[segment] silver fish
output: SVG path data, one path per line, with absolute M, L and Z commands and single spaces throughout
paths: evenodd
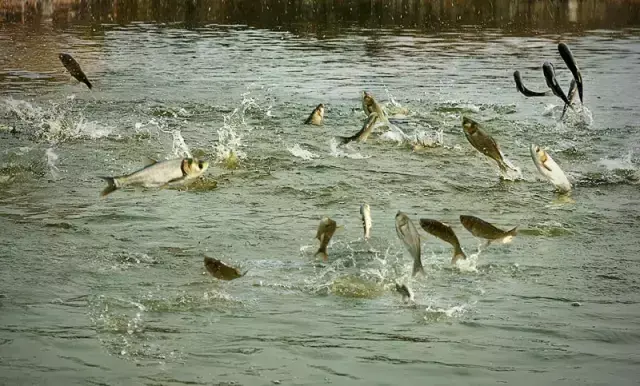
M 477 217 L 469 215 L 460 215 L 460 221 L 465 228 L 476 237 L 483 238 L 488 240 L 487 245 L 494 241 L 500 241 L 503 243 L 509 243 L 517 233 L 517 226 L 507 231 L 502 230 L 487 222 Z
M 467 258 L 461 248 L 460 243 L 455 233 L 451 227 L 436 220 L 428 219 L 420 219 L 420 225 L 425 231 L 450 244 L 454 247 L 453 258 L 452 256 L 451 264 L 455 264 L 458 259 L 465 259 Z
M 487 133 L 482 130 L 477 122 L 467 117 L 463 117 L 463 130 L 466 138 L 474 148 L 486 156 L 496 161 L 501 171 L 506 173 L 509 168 L 505 161 L 499 146 L 493 137 L 492 137 Z
M 318 250 L 315 255 L 321 254 L 324 260 L 326 261 L 328 260 L 327 247 L 334 233 L 337 228 L 337 225 L 335 221 L 325 216 L 321 221 L 318 227 L 316 237 L 320 242 L 320 246 Z
M 366 142 L 374 127 L 378 119 L 378 115 L 376 112 L 372 112 L 368 117 L 360 131 L 354 135 L 350 137 L 338 137 L 343 145 L 344 144 L 351 142 L 351 141 Z
M 363 226 L 364 234 L 364 239 L 366 240 L 370 239 L 371 235 L 371 230 L 372 224 L 371 213 L 369 204 L 365 203 L 360 206 L 360 212 Z
M 317 125 L 318 126 L 323 124 L 325 107 L 324 108 L 324 104 L 319 104 L 312 112 L 309 116 L 305 121 L 304 123 L 307 124 Z
M 201 176 L 208 167 L 210 163 L 194 158 L 179 158 L 157 162 L 154 160 L 149 160 L 149 164 L 142 169 L 127 175 L 115 177 L 99 177 L 107 181 L 108 185 L 102 192 L 101 195 L 103 197 L 118 189 L 129 186 L 154 187 L 160 187 L 172 184 L 183 183 Z
M 538 146 L 533 143 L 530 148 L 531 155 L 534 163 L 539 172 L 553 184 L 560 193 L 568 193 L 572 188 L 571 184 L 563 171 L 551 157 L 550 155 Z
M 397 236 L 401 239 L 412 256 L 414 260 L 412 276 L 414 276 L 419 272 L 425 273 L 421 260 L 421 250 L 420 237 L 416 228 L 409 218 L 405 213 L 398 211 L 395 218 Z
M 366 91 L 363 91 L 363 96 L 362 100 L 363 110 L 365 115 L 369 116 L 372 112 L 376 112 L 380 118 L 384 118 L 385 116 L 382 108 L 371 94 Z

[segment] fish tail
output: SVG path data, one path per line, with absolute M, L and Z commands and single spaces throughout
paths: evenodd
M 321 248 L 315 253 L 314 257 L 315 257 L 320 254 L 321 255 L 322 255 L 324 261 L 328 261 L 328 255 L 325 248 Z
M 419 273 L 421 273 L 424 275 L 426 275 L 420 259 L 419 259 L 415 261 L 414 262 L 412 276 L 414 276 Z
M 506 232 L 507 235 L 512 236 L 516 236 L 517 234 L 517 232 L 518 226 L 515 226 L 514 228 Z
M 467 257 L 464 253 L 461 248 L 460 249 L 459 247 L 454 250 L 454 254 L 452 259 L 451 264 L 454 264 L 460 259 L 466 260 L 467 258 Z
M 92 85 L 90 81 L 89 80 L 85 78 L 83 81 L 83 83 L 85 83 L 89 89 L 92 89 Z
M 107 186 L 101 193 L 101 197 L 104 197 L 113 192 L 119 188 L 116 178 L 112 177 L 99 177 L 107 181 Z

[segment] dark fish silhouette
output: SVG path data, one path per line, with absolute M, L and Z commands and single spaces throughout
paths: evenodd
M 549 62 L 545 62 L 543 65 L 543 71 L 545 79 L 547 84 L 551 89 L 553 93 L 564 101 L 566 105 L 571 105 L 571 104 L 564 92 L 558 83 L 555 74 L 555 69 L 553 65 Z
M 549 92 L 537 92 L 527 89 L 524 85 L 521 76 L 520 72 L 516 70 L 514 73 L 514 77 L 517 89 L 520 92 L 524 95 L 528 97 L 533 97 L 546 96 L 550 95 Z
M 216 278 L 227 281 L 239 278 L 245 275 L 248 271 L 242 273 L 237 269 L 233 267 L 227 265 L 219 260 L 204 256 L 204 265 L 206 269 L 210 274 Z
M 565 63 L 571 72 L 573 76 L 576 83 L 581 103 L 583 102 L 583 85 L 581 73 L 573 56 L 571 51 L 568 46 L 564 43 L 558 43 L 558 50 Z
M 85 83 L 89 89 L 92 89 L 92 85 L 87 77 L 76 60 L 70 55 L 65 53 L 60 53 L 59 58 L 64 66 L 69 72 L 72 76 L 80 82 Z

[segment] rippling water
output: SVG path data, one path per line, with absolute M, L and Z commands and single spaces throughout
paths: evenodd
M 639 95 L 640 29 L 521 33 L 471 26 L 441 32 L 344 27 L 330 37 L 236 25 L 171 26 L 151 23 L 61 27 L 46 25 L 0 24 L 0 265 L 0 384 L 19 384 L 367 384 L 635 384 L 640 362 L 640 312 L 638 248 L 640 155 Z M 105 184 L 98 176 L 125 174 L 142 167 L 145 157 L 164 159 L 191 154 L 213 161 L 204 181 L 183 189 L 117 191 L 103 200 L 98 197 Z M 451 246 L 423 233 L 424 276 L 411 281 L 417 304 L 406 306 L 392 290 L 394 281 L 410 281 L 411 261 L 394 230 L 394 215 L 401 209 L 415 221 L 424 216 L 451 223 L 471 261 L 460 269 L 450 267 Z M 558 40 L 569 44 L 583 72 L 586 109 L 559 120 L 562 106 L 558 97 L 526 98 L 516 92 L 511 73 L 519 68 L 530 89 L 545 89 L 540 64 L 552 60 L 564 89 L 572 78 L 555 49 Z M 461 130 L 462 115 L 476 119 L 497 139 L 508 158 L 523 171 L 521 181 L 500 181 L 495 167 L 468 144 Z M 367 143 L 336 147 L 334 137 L 352 135 L 362 126 L 361 90 L 368 90 L 386 106 L 396 129 L 380 129 Z M 538 174 L 529 155 L 530 142 L 546 147 L 576 186 L 570 197 L 558 196 Z M 512 243 L 484 248 L 458 223 L 459 214 L 473 214 L 506 229 L 519 224 L 520 232 Z M 314 258 L 316 229 L 321 216 L 329 216 L 343 226 L 333 237 L 328 264 Z M 249 271 L 244 278 L 224 283 L 204 274 L 203 255 L 220 258 Z M 57 59 L 58 51 L 73 53 L 95 86 L 93 92 L 70 78 Z M 372 205 L 372 240 L 364 242 L 358 210 L 363 201 Z M 318 102 L 328 105 L 324 127 L 301 124 Z M 408 138 L 429 137 L 434 146 L 414 151 L 398 130 Z

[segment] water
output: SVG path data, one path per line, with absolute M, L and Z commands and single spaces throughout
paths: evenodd
M 67 22 L 3 23 L 0 32 L 0 384 L 213 384 L 226 385 L 305 384 L 393 385 L 399 384 L 636 384 L 640 333 L 638 245 L 640 156 L 639 96 L 640 30 L 629 25 L 613 30 L 599 26 L 576 33 L 572 24 L 534 31 L 495 28 L 494 21 L 434 31 L 386 27 L 370 29 L 356 23 L 319 24 L 328 33 L 307 33 L 298 28 L 228 19 L 225 23 L 188 25 L 147 22 L 87 23 L 72 18 Z M 101 200 L 102 176 L 126 174 L 143 166 L 145 158 L 164 159 L 192 154 L 212 161 L 205 180 L 183 189 L 117 191 Z M 558 97 L 527 98 L 517 93 L 511 73 L 518 68 L 531 89 L 543 89 L 542 61 L 554 62 L 561 86 L 567 87 L 571 77 L 554 47 L 560 39 L 569 44 L 583 72 L 586 110 L 558 120 L 562 110 Z M 452 224 L 470 260 L 457 269 L 449 266 L 453 248 L 423 233 L 424 277 L 410 278 L 411 260 L 394 230 L 394 215 L 400 209 L 416 222 L 423 216 Z M 496 165 L 473 149 L 462 134 L 462 114 L 477 120 L 496 138 L 509 161 L 522 172 L 522 179 L 501 181 Z M 338 147 L 333 137 L 353 135 L 362 126 L 361 90 L 368 90 L 387 107 L 393 128 L 377 129 L 367 142 Z M 529 155 L 530 142 L 546 148 L 576 186 L 570 196 L 561 196 L 539 175 Z M 510 244 L 484 246 L 459 224 L 459 214 L 473 214 L 506 229 L 519 224 L 519 233 Z M 242 278 L 224 283 L 204 274 L 203 256 L 217 257 L 249 272 Z M 333 236 L 327 264 L 315 258 L 317 225 L 324 215 L 343 225 Z M 55 54 L 62 50 L 73 53 L 95 86 L 92 92 L 65 73 Z M 372 239 L 365 243 L 358 212 L 362 201 L 372 205 Z M 318 102 L 328 105 L 324 127 L 301 124 Z M 392 288 L 395 281 L 410 282 L 416 304 L 404 304 Z M 427 146 L 413 147 L 420 137 Z

